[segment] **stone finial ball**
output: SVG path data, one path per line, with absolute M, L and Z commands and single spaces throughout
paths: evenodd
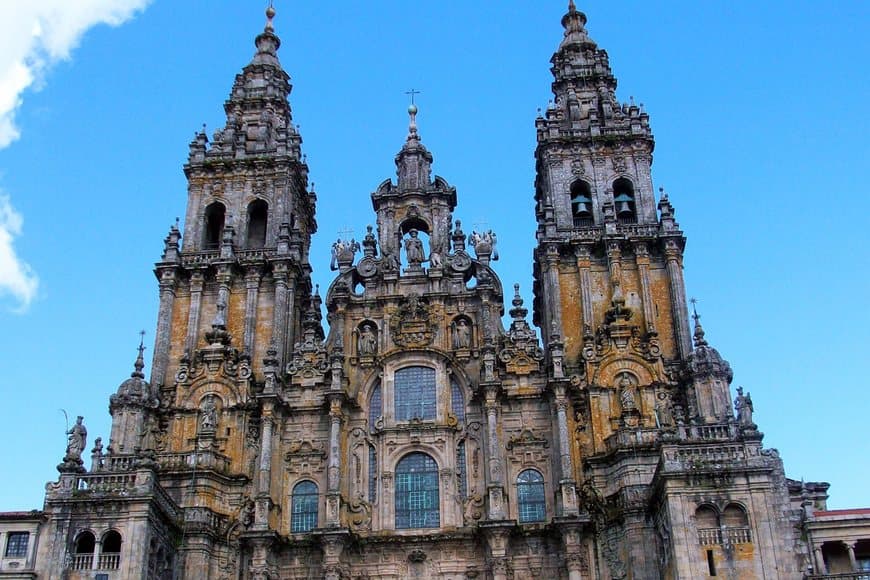
M 266 10 L 266 14 L 267 18 L 271 19 L 275 17 L 276 12 L 274 8 L 270 5 Z
M 408 113 L 414 115 L 412 114 L 416 114 L 418 110 L 416 106 L 417 105 L 411 104 L 408 108 Z

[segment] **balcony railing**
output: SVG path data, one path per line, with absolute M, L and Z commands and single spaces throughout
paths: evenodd
M 120 553 L 103 553 L 99 555 L 98 564 L 98 570 L 114 570 L 119 568 L 120 562 Z
M 94 553 L 87 553 L 85 554 L 77 554 L 73 555 L 71 565 L 71 570 L 88 570 L 92 569 L 93 563 Z
M 805 580 L 826 580 L 830 579 L 845 580 L 870 580 L 870 571 L 860 571 L 858 572 L 852 572 L 831 574 L 811 575 L 804 576 Z

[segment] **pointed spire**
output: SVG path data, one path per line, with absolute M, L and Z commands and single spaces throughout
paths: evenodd
M 693 309 L 694 331 L 694 343 L 695 347 L 707 346 L 708 344 L 705 338 L 705 333 L 700 321 L 701 316 L 698 313 L 696 308 L 697 300 L 693 297 L 690 301 L 692 304 Z
M 515 293 L 511 303 L 513 307 L 509 312 L 514 321 L 515 322 L 519 322 L 524 320 L 528 313 L 528 309 L 524 308 L 524 301 L 520 294 L 520 285 L 515 282 L 514 287 Z
M 144 344 L 144 340 L 145 332 L 143 329 L 140 333 L 140 343 L 138 347 L 138 355 L 136 360 L 134 364 L 134 372 L 130 374 L 132 378 L 144 379 L 144 375 L 143 371 L 144 367 L 144 359 L 143 354 L 145 349 Z
M 587 20 L 586 15 L 582 12 L 576 9 L 575 1 L 569 0 L 568 11 L 562 18 L 561 23 L 565 29 L 564 38 L 560 46 L 563 47 L 569 44 L 588 42 L 592 42 L 587 35 L 585 28 Z
M 400 190 L 410 190 L 425 189 L 431 182 L 431 164 L 433 160 L 433 156 L 421 142 L 417 129 L 416 116 L 419 110 L 413 101 L 414 96 L 420 92 L 413 89 L 407 93 L 411 96 L 412 102 L 408 107 L 409 121 L 409 132 L 405 143 L 396 157 L 397 173 L 397 185 Z

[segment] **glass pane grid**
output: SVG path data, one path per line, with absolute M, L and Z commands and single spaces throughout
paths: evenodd
M 369 445 L 369 487 L 368 491 L 369 497 L 369 502 L 373 504 L 376 503 L 377 487 L 377 453 L 374 446 Z
M 29 537 L 29 532 L 9 532 L 5 555 L 7 557 L 17 558 L 26 556 Z
M 430 420 L 436 418 L 436 401 L 435 370 L 427 367 L 408 367 L 395 372 L 394 403 L 396 421 L 406 421 L 414 419 Z
M 311 482 L 300 482 L 294 489 L 292 498 L 291 515 L 291 533 L 302 533 L 309 532 L 317 526 L 318 513 L 318 499 L 317 486 Z
M 545 494 L 543 478 L 539 472 L 530 469 L 521 472 L 517 479 L 518 511 L 519 522 L 534 522 L 545 521 L 546 517 L 546 509 Z
M 457 447 L 456 458 L 458 481 L 458 486 L 459 494 L 462 500 L 467 499 L 467 483 L 466 462 L 465 441 L 459 443 Z
M 396 529 L 428 528 L 440 526 L 438 471 L 436 462 L 428 455 L 421 453 L 412 453 L 401 460 L 396 470 Z
M 374 387 L 371 394 L 369 409 L 369 430 L 373 429 L 378 418 L 383 415 L 381 386 L 379 384 Z
M 455 382 L 451 382 L 451 410 L 453 414 L 461 424 L 465 421 L 465 404 L 463 394 L 461 389 Z

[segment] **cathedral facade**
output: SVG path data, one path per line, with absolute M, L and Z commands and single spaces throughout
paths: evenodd
M 71 430 L 58 481 L 48 485 L 36 563 L 40 579 L 315 579 L 596 579 L 799 578 L 810 563 L 800 535 L 800 501 L 814 502 L 805 484 L 791 493 L 777 452 L 763 448 L 748 393 L 731 397 L 732 368 L 707 341 L 697 315 L 691 320 L 681 271 L 685 239 L 666 194 L 657 195 L 650 175 L 654 142 L 646 111 L 615 99 L 616 82 L 605 52 L 586 34 L 586 16 L 571 3 L 562 21 L 564 35 L 552 59 L 553 103 L 536 120 L 535 245 L 531 315 L 518 286 L 505 289 L 493 265 L 499 247 L 493 231 L 466 232 L 453 215 L 459 195 L 446 179 L 432 174 L 433 156 L 421 141 L 412 104 L 408 134 L 395 159 L 397 178 L 384 180 L 371 195 L 376 223 L 360 241 L 340 239 L 333 244 L 334 282 L 322 293 L 312 286 L 309 247 L 316 228 L 316 202 L 288 100 L 291 86 L 277 56 L 280 42 L 269 20 L 250 63 L 237 75 L 225 107 L 227 124 L 211 136 L 197 134 L 184 167 L 189 185 L 184 230 L 172 226 L 156 269 L 160 300 L 150 379 L 146 380 L 141 346 L 133 373 L 110 398 L 110 440 L 89 442 L 82 420 Z

